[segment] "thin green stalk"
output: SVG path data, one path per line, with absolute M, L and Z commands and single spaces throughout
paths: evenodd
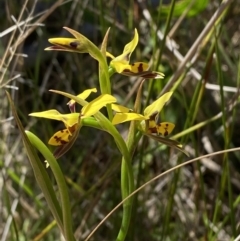
M 99 25 L 101 28 L 102 33 L 104 33 L 106 28 L 106 24 L 104 16 L 105 4 L 104 5 L 102 0 L 98 1 L 95 2 L 99 5 L 96 7 L 98 7 L 100 12 L 99 17 L 98 15 L 100 21 L 100 25 Z
M 229 201 L 228 199 L 230 209 L 231 211 L 230 210 L 231 226 L 233 235 L 235 238 L 237 234 L 236 225 L 237 227 L 236 222 L 234 209 L 233 202 L 234 204 L 233 196 L 231 180 L 231 173 L 228 160 L 230 159 L 227 159 L 226 162 L 226 168 L 227 178 L 228 176 L 227 181 L 227 186 Z
M 160 52 L 157 59 L 156 64 L 155 62 L 154 67 L 160 66 L 159 65 L 159 64 L 161 60 L 163 52 L 165 45 L 166 39 L 169 31 L 172 18 L 175 5 L 176 0 L 172 0 L 171 3 L 170 9 L 169 13 L 167 17 L 165 30 L 163 38 L 161 42 L 160 51 Z M 146 105 L 148 105 L 150 98 L 151 94 L 152 96 L 153 84 L 153 80 L 151 80 L 150 82 L 149 80 L 148 93 L 147 99 L 146 101 Z M 159 48 L 159 47 L 156 41 L 154 42 L 156 43 L 155 47 Z M 161 3 L 159 6 L 159 15 L 160 13 L 160 8 L 162 5 Z M 154 30 L 154 32 L 157 36 L 157 30 Z M 160 85 L 163 83 L 161 82 L 158 84 Z M 153 68 L 155 69 L 157 68 Z
M 126 203 L 123 204 L 123 216 L 121 228 L 118 234 L 117 241 L 121 241 L 125 240 L 130 225 L 131 217 L 132 210 L 133 198 L 129 198 Z M 131 194 L 134 190 L 131 186 L 130 179 L 128 178 L 130 178 L 127 174 L 127 168 L 125 160 L 123 159 L 122 163 L 121 172 L 121 181 L 122 195 L 122 199 L 124 199 Z M 130 126 L 126 143 L 131 157 L 130 161 L 132 161 L 133 155 L 137 144 L 141 137 L 141 135 L 136 135 L 136 122 L 132 121 L 130 125 Z M 141 100 L 142 90 L 144 82 L 144 80 L 143 80 L 140 85 L 137 94 L 135 102 L 134 109 L 135 112 L 139 112 L 141 107 Z M 131 162 L 130 165 L 132 165 Z
M 99 112 L 96 116 L 97 118 L 102 120 L 101 125 L 104 123 L 103 125 L 104 129 L 107 129 L 108 131 L 113 137 L 123 157 L 122 159 L 121 174 L 121 182 L 122 198 L 125 198 L 134 191 L 134 182 L 133 171 L 131 161 L 131 156 L 129 152 L 129 150 L 128 141 L 126 146 L 126 144 L 122 137 L 116 129 L 109 121 L 109 120 L 100 113 Z M 130 198 L 124 203 L 123 208 L 123 215 L 121 227 L 119 233 L 117 237 L 117 241 L 124 241 L 127 234 L 128 228 L 130 223 L 131 213 L 132 202 L 132 198 Z
M 168 202 L 165 213 L 164 217 L 162 233 L 160 241 L 161 240 L 165 240 L 168 232 L 169 227 L 170 229 L 170 223 L 169 225 L 172 210 L 174 202 L 174 196 L 176 192 L 177 188 L 180 171 L 180 169 L 177 169 L 173 174 L 173 179 L 172 184 L 169 191 L 168 198 L 169 196 Z
M 229 201 L 230 211 L 231 209 L 229 216 L 230 214 L 231 221 L 232 231 L 235 238 L 237 236 L 236 232 L 236 222 L 234 214 L 235 212 L 236 204 L 235 206 L 236 200 L 234 203 L 233 200 L 232 193 L 231 176 L 230 171 L 229 164 L 227 165 L 228 171 L 228 187 L 229 197 Z M 240 58 L 238 61 L 238 69 L 237 82 L 237 86 L 239 90 L 240 82 Z M 236 122 L 237 112 L 236 108 L 233 109 L 232 119 L 232 123 L 234 123 Z M 234 130 L 234 126 L 232 125 L 229 132 L 230 138 L 232 135 Z
M 102 94 L 111 94 L 111 85 L 110 81 L 109 68 L 107 64 L 106 56 L 108 37 L 110 29 L 109 27 L 105 35 L 100 49 L 103 60 L 101 61 L 99 61 L 99 82 Z M 108 117 L 110 121 L 113 119 L 113 115 L 111 107 L 112 106 L 108 104 L 106 107 L 107 109 Z M 104 90 L 105 86 L 106 84 L 106 90 Z M 104 92 L 105 91 L 107 92 Z
M 173 15 L 175 5 L 176 1 L 177 0 L 172 0 L 171 3 L 169 14 L 168 13 L 166 24 L 165 30 L 163 38 L 161 42 L 160 51 L 156 64 L 156 66 L 158 66 L 161 60 L 164 48 L 165 47 L 166 39 L 168 35 L 170 28 Z M 157 33 L 157 31 L 154 32 Z M 160 15 L 160 12 L 159 13 Z
M 131 161 L 132 161 L 132 157 L 136 146 L 136 143 L 140 140 L 137 138 L 136 140 L 136 125 L 134 121 L 132 121 L 130 125 L 129 132 L 129 134 L 126 142 L 130 156 L 130 162 L 131 168 L 132 174 L 131 172 L 132 177 L 127 173 L 127 163 L 123 157 L 121 169 L 121 183 L 122 195 L 122 199 L 124 199 L 131 194 L 134 190 L 134 182 L 132 182 L 131 178 L 133 177 L 133 173 Z M 129 226 L 130 226 L 131 216 L 132 210 L 133 198 L 129 198 L 123 205 L 123 215 L 121 227 L 117 237 L 117 241 L 124 241 L 128 232 Z
M 129 11 L 128 15 L 127 24 L 128 29 L 133 29 L 135 24 L 134 21 L 135 23 L 134 18 L 134 12 L 133 14 L 134 10 L 134 0 L 131 0 L 128 2 L 129 6 Z
M 133 196 L 132 209 L 132 215 L 130 227 L 128 236 L 129 240 L 134 240 L 135 233 L 136 227 L 136 223 L 138 204 L 138 198 L 139 192 Z M 138 161 L 139 159 L 138 168 L 137 177 L 136 186 L 135 190 L 140 187 L 140 185 L 142 177 L 142 173 L 143 169 L 142 167 L 144 152 L 144 146 L 146 141 L 146 137 L 144 137 L 141 146 L 140 151 Z M 142 135 L 136 135 L 135 143 L 136 142 L 137 144 Z
M 82 126 L 86 126 L 95 128 L 96 129 L 103 130 L 103 129 L 102 127 L 96 119 L 92 117 L 87 117 L 89 118 L 83 118 L 81 121 Z
M 235 213 L 233 212 L 229 212 L 224 218 L 221 222 L 218 227 L 219 227 L 219 230 L 223 229 L 224 225 L 226 225 L 227 221 L 228 223 L 229 217 L 231 220 L 231 216 Z M 232 207 L 233 205 L 233 210 L 235 210 L 238 206 L 239 208 L 240 202 L 240 195 L 238 195 L 238 196 L 234 202 L 233 201 Z
M 223 80 L 223 76 L 221 66 L 221 62 L 220 53 L 218 45 L 218 39 L 216 35 L 215 47 L 217 59 L 216 57 L 216 65 L 219 83 L 220 88 L 221 104 L 221 109 L 223 114 L 222 117 L 222 123 L 224 131 L 224 149 L 228 148 L 230 142 L 229 129 L 227 126 L 227 118 L 225 110 L 225 104 L 223 86 L 224 85 Z M 220 210 L 222 206 L 221 201 L 224 195 L 226 183 L 227 183 L 228 191 L 228 195 L 229 203 L 233 203 L 232 190 L 230 178 L 231 179 L 228 160 L 228 156 L 226 153 L 223 158 L 223 172 L 221 176 L 221 182 L 219 194 L 217 198 L 217 203 L 219 203 L 220 204 L 215 207 L 214 211 L 213 224 L 217 222 Z M 235 223 L 236 224 L 235 220 L 234 215 L 231 215 L 231 223 L 233 231 L 236 235 Z M 210 238 L 214 237 L 213 236 L 213 232 L 211 231 L 209 235 Z M 220 32 L 219 29 L 218 32 Z

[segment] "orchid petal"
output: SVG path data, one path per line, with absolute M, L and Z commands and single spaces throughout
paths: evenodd
M 49 139 L 48 144 L 55 146 L 58 146 L 66 144 L 68 141 L 69 143 L 70 138 L 72 134 L 70 133 L 68 129 L 63 129 L 65 130 L 61 130 L 57 132 Z
M 97 89 L 95 88 L 90 88 L 92 89 L 88 89 L 82 92 L 81 94 L 77 95 L 77 97 L 83 99 L 84 101 L 87 97 L 88 99 L 88 97 L 92 92 L 96 93 L 97 91 Z
M 88 89 L 84 91 L 78 95 L 77 96 L 77 97 L 83 99 L 84 101 L 87 97 L 88 99 L 88 97 L 92 92 L 96 93 L 97 91 L 97 89 L 95 88 L 91 88 L 93 89 Z M 66 104 L 68 105 L 72 105 L 76 103 L 76 101 L 72 100 L 71 100 Z
M 68 137 L 70 137 L 68 142 L 64 144 L 59 146 L 54 152 L 53 155 L 54 153 L 55 158 L 57 158 L 57 159 L 63 155 L 72 147 L 76 140 L 79 134 L 79 132 L 81 128 L 81 122 L 79 121 L 75 126 L 74 133 L 73 131 L 71 136 Z
M 141 62 L 136 62 L 130 65 L 130 71 L 134 73 L 140 73 L 148 70 L 149 69 L 149 65 L 147 63 Z
M 148 116 L 150 117 L 153 113 L 157 112 L 159 113 L 165 104 L 170 98 L 172 96 L 173 92 L 168 92 L 166 93 L 155 101 L 150 105 L 145 108 L 144 112 L 144 116 Z
M 102 94 L 97 98 L 92 101 L 83 107 L 81 113 L 82 111 L 83 118 L 91 116 L 97 113 L 100 109 L 108 104 L 110 104 L 116 102 L 117 102 L 116 98 L 111 95 L 107 94 Z
M 149 125 L 147 132 L 147 133 L 151 134 L 155 133 L 159 135 L 166 136 L 168 136 L 173 130 L 175 126 L 175 124 L 168 122 L 163 122 L 159 124 L 156 124 L 155 122 L 155 126 L 151 126 Z
M 120 61 L 118 62 L 114 62 L 114 68 L 116 71 L 117 72 L 127 76 L 137 76 L 142 77 L 146 79 L 160 79 L 164 78 L 164 74 L 160 72 L 152 71 L 148 70 L 149 66 L 147 63 L 142 62 L 138 62 L 131 64 L 126 64 Z
M 71 33 L 75 38 L 60 38 L 62 37 L 57 38 L 53 38 L 49 39 L 49 42 L 57 46 L 44 49 L 46 50 L 55 50 L 66 51 L 82 53 L 90 53 L 91 51 L 91 45 L 95 45 L 92 42 L 83 35 L 72 29 L 65 27 L 63 28 L 65 29 Z
M 61 121 L 64 122 L 65 125 L 70 127 L 77 123 L 78 123 L 79 117 L 79 113 L 62 114 L 56 110 L 54 109 L 50 110 L 39 112 L 35 112 L 28 115 L 31 116 L 50 119 Z
M 114 59 L 115 58 L 111 53 L 107 52 L 106 53 L 106 57 L 111 57 L 109 58 Z
M 189 157 L 189 153 L 185 151 L 180 143 L 175 140 L 165 138 L 160 136 L 155 135 L 151 135 L 147 134 L 145 135 L 159 142 L 168 146 L 176 149 L 180 151 Z
M 136 73 L 129 71 L 131 70 L 125 69 L 120 73 L 123 75 L 128 76 L 132 76 L 141 77 L 145 79 L 162 79 L 164 78 L 164 74 L 160 72 L 152 71 L 147 71 Z
M 135 30 L 134 37 L 131 42 L 130 42 L 126 45 L 125 46 L 122 54 L 116 57 L 111 63 L 114 64 L 114 62 L 123 61 L 126 63 L 129 63 L 130 57 L 132 53 L 135 49 L 138 43 L 139 39 L 138 33 L 136 28 Z
M 115 63 L 110 65 L 114 68 L 117 73 L 121 73 L 125 70 L 130 71 L 130 67 L 131 68 L 129 64 L 127 63 L 122 62 L 124 61 L 120 61 L 116 62 L 113 62 Z
M 29 116 L 39 117 L 44 118 L 53 119 L 61 121 L 62 119 L 60 117 L 61 113 L 54 109 L 49 110 L 40 112 L 38 112 L 30 113 Z
M 77 39 L 73 38 L 64 38 L 58 37 L 60 38 L 52 38 L 48 39 L 49 42 L 54 45 L 44 49 L 47 50 L 55 50 L 62 51 L 75 52 L 84 53 L 88 53 L 88 51 L 81 46 L 81 42 Z
M 115 125 L 125 122 L 129 121 L 138 120 L 146 120 L 148 119 L 144 116 L 140 114 L 134 113 L 116 113 L 114 117 L 113 116 L 112 124 Z
M 131 110 L 130 109 L 124 106 L 116 104 L 112 104 L 111 106 L 112 110 L 116 111 L 117 112 L 127 113 Z
M 53 38 L 49 39 L 49 42 L 56 46 L 47 47 L 45 50 L 52 50 L 65 51 L 83 53 L 88 53 L 95 59 L 100 63 L 103 61 L 102 58 L 103 57 L 97 46 L 93 44 L 90 40 L 83 35 L 74 30 L 67 27 L 64 27 L 67 31 L 71 33 L 75 38 L 60 38 L 62 37 L 57 38 Z

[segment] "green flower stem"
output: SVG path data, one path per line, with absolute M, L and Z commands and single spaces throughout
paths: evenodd
M 108 66 L 106 60 L 107 59 L 103 57 L 103 55 L 101 55 L 102 57 L 102 61 L 99 60 L 99 82 L 102 95 L 103 94 L 111 94 L 111 87 L 109 75 L 108 70 Z M 107 108 L 108 117 L 110 121 L 113 119 L 113 115 L 111 107 L 111 105 L 107 104 L 106 108 Z
M 25 132 L 29 139 L 32 145 L 39 150 L 44 157 L 48 162 L 50 166 L 56 180 L 58 186 L 60 197 L 62 207 L 63 221 L 64 230 L 64 234 L 63 234 L 66 240 L 71 241 L 75 241 L 75 240 L 72 229 L 72 219 L 71 215 L 70 204 L 67 187 L 65 180 L 65 179 L 59 166 L 58 163 L 53 155 L 50 151 L 39 138 L 32 133 L 28 131 L 25 131 Z
M 86 126 L 95 128 L 96 129 L 103 130 L 102 126 L 101 126 L 97 120 L 93 117 L 86 117 L 88 118 L 83 118 L 81 121 L 82 126 Z
M 121 188 L 122 196 L 123 200 L 125 198 L 134 191 L 134 182 L 133 171 L 131 163 L 131 156 L 128 149 L 126 144 L 119 132 L 117 130 L 107 118 L 99 112 L 100 113 L 98 113 L 94 115 L 99 122 L 100 126 L 102 126 L 102 129 L 106 131 L 112 135 L 123 157 L 122 159 L 121 174 Z M 124 203 L 123 208 L 123 215 L 121 227 L 119 233 L 117 237 L 117 241 L 124 241 L 127 234 L 130 223 L 131 218 L 132 202 L 132 198 L 130 198 Z M 96 123 L 92 122 L 88 122 L 88 125 L 93 124 L 96 126 Z M 98 125 L 97 127 L 99 129 L 100 129 Z M 128 142 L 131 143 L 131 141 Z
M 97 112 L 94 116 L 103 130 L 107 132 L 112 135 L 117 146 L 123 157 L 122 161 L 121 178 L 121 184 L 122 196 L 125 197 L 134 191 L 134 182 L 133 171 L 131 161 L 131 156 L 128 148 L 124 140 L 113 124 L 100 112 Z M 123 216 L 121 228 L 118 235 L 117 240 L 120 241 L 124 241 L 127 233 L 130 222 L 131 214 L 132 197 L 125 202 L 123 209 Z M 54 90 L 54 92 L 62 95 L 74 100 L 81 105 L 85 106 L 88 102 L 68 93 L 63 92 Z M 132 143 L 132 139 L 129 138 L 129 142 Z M 132 146 L 132 144 L 129 144 L 129 146 Z
M 114 69 L 110 66 L 108 69 L 109 77 L 111 77 L 115 72 L 116 74 L 116 70 Z
M 99 60 L 99 80 L 100 86 L 104 85 L 104 83 L 106 83 L 108 92 L 105 93 L 110 94 L 111 94 L 111 87 L 110 78 L 108 70 L 108 66 L 106 58 L 106 53 L 108 38 L 108 37 L 110 29 L 109 27 L 104 37 L 100 50 L 100 52 L 102 56 L 102 62 L 101 64 Z M 107 104 L 109 105 L 106 106 L 109 120 L 112 121 L 113 117 L 113 115 L 111 105 Z M 104 94 L 104 92 L 101 93 Z M 101 90 L 102 92 L 102 87 Z
M 98 47 L 96 53 L 96 54 L 98 58 L 97 59 L 99 63 L 99 79 L 100 89 L 102 94 L 111 94 L 111 88 L 109 75 L 108 70 L 108 66 L 106 60 L 106 59 L 99 50 Z M 113 116 L 112 112 L 111 105 L 107 104 L 109 105 L 106 106 L 109 119 L 112 120 Z M 95 44 L 94 46 L 96 47 Z
M 123 216 L 121 228 L 118 234 L 117 241 L 121 241 L 125 240 L 130 224 L 131 218 L 133 200 L 135 200 L 133 198 L 129 198 L 127 203 L 123 205 Z M 127 141 L 126 142 L 131 159 L 131 161 L 137 144 L 141 137 L 141 135 L 136 135 L 136 122 L 132 121 L 130 125 Z M 126 171 L 127 167 L 124 158 L 122 162 L 121 173 L 121 180 L 122 198 L 124 199 L 134 190 L 129 186 L 128 190 L 127 188 L 130 183 L 129 178 Z M 143 79 L 139 88 L 136 99 L 134 107 L 135 112 L 139 112 L 140 108 L 141 92 L 144 81 Z
M 123 205 L 123 214 L 122 225 L 120 230 L 118 234 L 117 241 L 121 241 L 125 240 L 130 224 L 131 218 L 133 200 L 133 196 L 132 198 L 129 198 L 127 203 Z M 121 178 L 122 198 L 124 199 L 135 189 L 131 189 L 130 184 L 129 177 L 127 174 L 127 168 L 125 160 L 123 159 L 122 163 L 121 172 Z M 136 138 L 136 122 L 132 121 L 130 125 L 128 137 L 126 141 L 129 152 L 132 161 L 132 159 L 136 145 L 140 139 L 141 135 Z
M 99 113 L 95 114 L 95 117 L 99 120 L 102 127 L 112 135 L 123 157 L 122 159 L 121 174 L 121 186 L 122 196 L 123 200 L 125 198 L 134 191 L 134 182 L 133 171 L 131 161 L 131 156 L 128 149 L 126 144 L 119 132 L 117 130 L 108 119 L 99 112 Z M 131 218 L 132 202 L 132 198 L 129 198 L 123 205 L 123 215 L 121 227 L 117 237 L 117 241 L 124 241 L 127 234 L 130 223 Z
M 90 41 L 89 42 L 89 54 L 99 62 L 99 82 L 102 95 L 103 94 L 111 94 L 111 87 L 109 75 L 108 70 L 108 65 L 106 59 L 106 58 L 97 46 Z
M 102 53 L 99 48 L 84 36 L 78 33 L 76 33 L 79 37 L 79 39 L 83 39 L 85 41 L 87 48 L 88 51 L 91 56 L 99 62 L 99 81 L 100 89 L 102 94 L 111 94 L 111 87 L 109 75 L 108 70 L 108 65 L 106 59 L 105 53 Z M 107 110 L 109 119 L 112 120 L 113 116 L 111 106 L 109 105 L 106 106 Z M 104 41 L 108 41 L 106 37 Z M 102 43 L 105 45 L 106 45 L 106 43 Z M 105 52 L 106 52 L 106 50 L 102 50 Z
M 126 144 L 124 140 L 113 124 L 103 115 L 99 112 L 94 115 L 95 117 L 99 122 L 99 123 L 102 127 L 102 129 L 106 131 L 113 136 L 114 139 L 116 144 L 124 159 L 126 164 L 126 170 L 127 168 L 126 174 L 128 175 L 129 181 L 129 192 L 132 192 L 134 187 L 133 168 L 132 170 L 131 160 L 131 156 L 128 149 Z
M 98 113 L 94 116 L 101 121 L 101 124 L 105 130 L 107 130 L 113 137 L 123 157 L 122 159 L 121 174 L 121 188 L 122 196 L 123 200 L 125 198 L 134 191 L 134 182 L 133 171 L 131 161 L 131 156 L 125 142 L 122 137 L 116 129 L 109 121 L 107 118 L 100 113 Z M 127 234 L 130 222 L 131 217 L 132 203 L 132 198 L 129 198 L 123 205 L 123 215 L 121 227 L 117 237 L 117 241 L 124 241 Z

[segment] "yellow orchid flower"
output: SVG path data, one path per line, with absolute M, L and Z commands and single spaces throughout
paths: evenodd
M 45 50 L 50 51 L 63 51 L 81 53 L 87 53 L 91 55 L 94 59 L 98 61 L 99 65 L 99 82 L 101 90 L 102 93 L 106 94 L 106 93 L 110 94 L 111 92 L 109 77 L 108 67 L 105 55 L 108 36 L 109 30 L 107 31 L 102 44 L 102 48 L 100 49 L 93 43 L 90 40 L 80 33 L 70 28 L 66 27 L 63 28 L 75 37 L 73 38 L 65 38 L 61 37 L 53 38 L 48 39 L 48 41 L 54 46 L 52 46 L 45 48 Z
M 126 45 L 125 46 L 122 54 L 116 57 L 115 57 L 110 53 L 108 52 L 105 54 L 113 60 L 110 63 L 110 67 L 114 69 L 118 73 L 129 76 L 137 76 L 142 77 L 146 79 L 152 78 L 157 79 L 162 79 L 164 76 L 164 74 L 159 72 L 147 70 L 149 69 L 149 65 L 147 63 L 141 62 L 136 62 L 132 64 L 130 64 L 130 58 L 132 53 L 135 49 L 138 43 L 139 39 L 137 29 L 135 29 L 134 37 L 131 42 L 130 42 Z
M 151 104 L 145 108 L 144 113 L 144 115 L 139 114 L 130 112 L 126 113 L 122 112 L 118 113 L 116 113 L 112 121 L 114 125 L 129 121 L 141 121 L 139 125 L 138 126 L 139 130 L 143 132 L 143 134 L 157 141 L 169 146 L 177 149 L 188 155 L 188 153 L 183 150 L 182 145 L 178 142 L 174 140 L 165 138 L 167 136 L 172 132 L 175 126 L 173 123 L 167 122 L 158 123 L 157 121 L 158 117 L 159 114 L 165 104 L 170 98 L 171 97 L 173 92 L 168 92 L 166 93 Z
M 54 45 L 46 48 L 44 49 L 47 50 L 51 50 L 64 51 L 71 52 L 86 53 L 90 53 L 90 55 L 93 51 L 92 49 L 96 48 L 96 46 L 87 38 L 83 35 L 76 31 L 72 29 L 67 27 L 62 27 L 66 30 L 72 34 L 75 38 L 65 38 L 61 37 L 53 38 L 48 39 L 48 41 Z
M 88 89 L 84 91 L 78 95 L 76 96 L 79 98 L 85 100 L 90 94 L 94 92 L 95 94 L 97 91 L 97 89 L 95 88 L 91 88 L 93 89 Z M 71 100 L 66 104 L 68 105 L 71 112 L 76 112 L 75 107 L 76 101 L 72 100 Z
M 81 122 L 82 119 L 95 115 L 100 109 L 108 104 L 116 103 L 116 98 L 107 94 L 103 94 L 98 97 L 83 107 L 80 113 L 76 113 L 62 114 L 55 109 L 39 112 L 31 113 L 30 116 L 38 117 L 50 119 L 61 121 L 63 122 L 66 128 L 62 130 L 56 132 L 50 139 L 48 143 L 55 146 L 61 146 L 61 148 L 57 149 L 54 154 L 57 159 L 59 157 L 68 151 L 75 141 L 79 133 L 79 131 L 82 125 Z M 96 88 L 90 89 L 85 91 L 78 95 L 79 98 L 84 99 L 88 97 L 91 92 L 96 92 Z M 75 101 L 71 100 L 67 103 L 70 105 L 74 105 Z
M 144 115 L 143 115 L 136 113 L 116 113 L 112 121 L 114 125 L 122 123 L 128 121 L 136 120 L 141 121 L 139 120 L 144 121 L 141 125 L 141 130 L 142 130 L 147 133 L 156 133 L 164 135 L 171 133 L 175 125 L 169 122 L 157 124 L 157 117 L 159 113 L 162 109 L 165 104 L 170 98 L 171 97 L 173 92 L 167 92 L 162 96 L 155 101 L 150 105 L 146 107 L 144 111 Z M 145 123 L 147 124 L 142 124 Z
M 55 146 L 63 145 L 70 141 L 72 136 L 77 130 L 81 128 L 81 117 L 80 113 L 62 114 L 53 108 L 52 110 L 49 110 L 40 112 L 36 112 L 29 114 L 31 116 L 56 120 L 61 121 L 63 122 L 66 128 L 55 133 L 50 139 L 48 143 Z

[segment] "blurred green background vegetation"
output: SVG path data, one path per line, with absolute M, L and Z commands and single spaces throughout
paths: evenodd
M 132 39 L 135 27 L 139 30 L 140 42 L 131 58 L 133 62 L 142 61 L 150 62 L 153 70 L 162 71 L 165 75 L 164 80 L 149 80 L 145 82 L 142 102 L 143 106 L 157 98 L 171 80 L 176 77 L 173 97 L 161 114 L 161 120 L 171 121 L 176 124 L 173 135 L 179 134 L 178 139 L 189 153 L 191 158 L 218 151 L 240 146 L 239 95 L 240 66 L 239 62 L 240 44 L 240 0 L 230 1 L 206 0 L 162 1 L 155 0 L 139 1 L 94 0 L 64 1 L 38 0 L 19 1 L 0 1 L 0 47 L 1 105 L 0 114 L 1 126 L 0 163 L 1 167 L 0 182 L 1 187 L 0 212 L 0 240 L 61 240 L 58 228 L 53 222 L 53 218 L 37 184 L 11 113 L 5 93 L 6 90 L 10 92 L 24 126 L 36 134 L 46 143 L 53 133 L 62 128 L 62 123 L 29 117 L 28 113 L 50 109 L 56 109 L 64 113 L 68 112 L 67 99 L 47 91 L 53 89 L 77 94 L 88 88 L 97 87 L 98 69 L 97 63 L 87 54 L 45 52 L 44 48 L 49 46 L 47 39 L 52 37 L 69 36 L 61 27 L 66 26 L 77 30 L 99 46 L 108 27 L 111 27 L 108 44 L 108 50 L 115 55 L 120 55 L 125 44 Z M 240 232 L 239 221 L 240 161 L 238 152 L 206 158 L 166 175 L 140 191 L 136 196 L 130 230 L 126 240 L 132 241 L 211 240 L 234 240 Z M 74 228 L 77 240 L 84 240 L 92 229 L 121 201 L 120 178 L 120 170 L 121 156 L 111 138 L 107 133 L 84 126 L 72 150 L 58 160 L 66 178 L 70 193 Z M 137 149 L 133 163 L 136 186 L 140 186 L 150 179 L 176 165 L 190 159 L 183 155 L 144 137 Z M 138 78 L 114 75 L 112 79 L 112 91 L 120 103 L 132 108 L 140 82 Z M 115 240 L 121 221 L 121 207 L 113 214 L 95 234 L 91 240 Z M 224 15 L 212 25 L 195 49 L 182 70 L 179 68 L 206 26 L 222 6 Z M 122 125 L 118 128 L 125 137 L 127 125 Z M 195 126 L 201 122 L 203 126 Z

